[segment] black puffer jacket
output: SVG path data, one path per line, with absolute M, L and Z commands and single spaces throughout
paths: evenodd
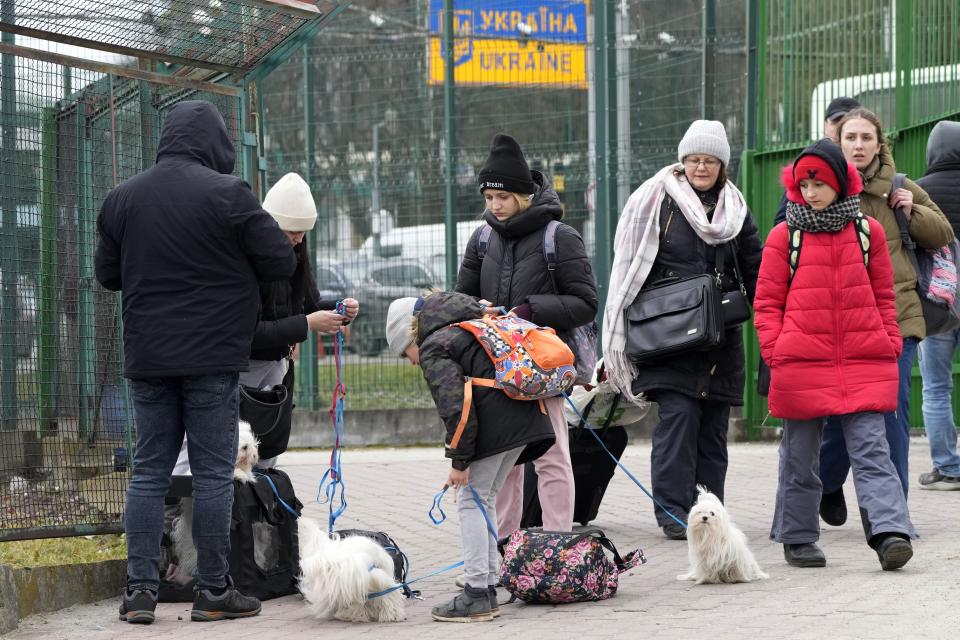
M 726 330 L 723 344 L 709 351 L 695 351 L 641 364 L 633 386 L 634 393 L 645 392 L 655 400 L 655 389 L 669 389 L 703 400 L 715 400 L 739 406 L 742 402 L 745 377 L 742 327 Z M 666 195 L 660 211 L 660 241 L 658 254 L 643 288 L 648 288 L 664 278 L 687 277 L 705 273 L 714 274 L 716 251 L 698 237 L 674 201 Z M 753 217 L 748 213 L 735 243 L 738 247 L 737 258 L 749 299 L 753 300 L 763 247 Z M 738 287 L 733 276 L 733 261 L 729 244 L 717 248 L 725 251 L 723 289 L 728 292 Z M 704 197 L 706 202 L 716 202 L 716 195 L 708 194 Z
M 336 305 L 336 300 L 321 300 L 315 281 L 305 272 L 309 267 L 309 255 L 302 242 L 294 248 L 299 262 L 294 276 L 290 280 L 260 283 L 260 315 L 254 335 L 250 356 L 251 360 L 277 361 L 287 356 L 290 352 L 291 347 L 306 340 L 308 335 L 308 328 L 306 315 L 318 310 L 333 310 Z
M 481 317 L 483 308 L 473 297 L 456 293 L 436 293 L 427 297 L 418 316 L 416 340 L 420 350 L 420 365 L 446 429 L 446 456 L 453 460 L 452 466 L 463 471 L 472 461 L 523 446 L 524 450 L 517 464 L 538 458 L 555 442 L 555 434 L 549 417 L 541 412 L 539 402 L 512 400 L 500 389 L 474 386 L 466 422 L 459 429 L 464 407 L 464 376 L 492 379 L 496 376 L 493 363 L 473 334 L 451 324 Z M 456 439 L 456 447 L 451 446 Z
M 272 217 L 263 210 L 247 183 L 233 175 L 234 149 L 221 116 L 211 102 L 187 101 L 173 106 L 163 123 L 156 165 L 115 187 L 103 202 L 97 223 L 96 278 L 107 290 L 122 290 L 126 376 L 133 378 L 198 375 L 247 370 L 259 301 L 258 281 L 289 279 L 297 266 L 292 245 Z
M 926 156 L 927 170 L 924 176 L 917 180 L 917 184 L 924 190 L 943 212 L 952 226 L 955 235 L 960 236 L 960 122 L 941 121 L 933 129 L 928 139 Z
M 530 208 L 502 223 L 488 211 L 483 218 L 492 227 L 485 257 L 481 260 L 478 254 L 478 235 L 482 226 L 470 237 L 458 275 L 456 291 L 487 300 L 498 306 L 512 308 L 528 302 L 532 312 L 531 321 L 538 325 L 551 327 L 560 333 L 594 321 L 598 306 L 596 285 L 582 239 L 575 229 L 562 223 L 556 232 L 557 267 L 554 275 L 559 294 L 554 290 L 543 252 L 544 227 L 552 220 L 560 220 L 563 212 L 558 196 L 541 172 L 531 171 L 538 188 Z

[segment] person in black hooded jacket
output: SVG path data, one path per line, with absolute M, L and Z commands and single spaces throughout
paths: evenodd
M 287 173 L 271 187 L 263 201 L 263 208 L 275 219 L 293 247 L 297 260 L 297 267 L 291 279 L 259 282 L 260 311 L 251 346 L 249 369 L 240 374 L 239 384 L 256 389 L 268 389 L 283 383 L 292 361 L 296 358 L 299 345 L 306 340 L 310 331 L 326 334 L 334 334 L 356 317 L 359 310 L 359 303 L 351 298 L 344 299 L 345 315 L 334 312 L 338 301 L 321 299 L 315 281 L 309 253 L 303 241 L 306 233 L 314 227 L 317 217 L 316 205 L 307 183 L 296 173 Z M 185 438 L 174 471 L 174 475 L 190 475 L 188 446 Z M 258 459 L 257 468 L 269 468 L 275 466 L 276 456 Z M 286 386 L 292 388 L 294 381 L 292 372 Z M 256 425 L 252 425 L 257 436 Z
M 553 444 L 556 437 L 549 418 L 540 411 L 539 402 L 512 400 L 502 390 L 483 386 L 466 386 L 470 378 L 495 379 L 494 364 L 478 339 L 454 323 L 477 319 L 495 310 L 473 297 L 457 293 L 437 292 L 420 299 L 402 298 L 390 303 L 386 331 L 390 352 L 420 366 L 446 430 L 445 454 L 452 462 L 445 484 L 459 490 L 458 501 L 466 578 L 464 591 L 447 604 L 432 608 L 433 619 L 440 621 L 487 621 L 499 613 L 496 596 L 500 559 L 496 537 L 488 530 L 487 519 L 497 521 L 498 495 L 511 469 L 522 469 L 522 463 L 538 458 Z
M 122 292 L 125 375 L 131 379 L 137 438 L 132 475 L 127 495 L 124 523 L 128 545 L 128 579 L 120 610 L 121 619 L 134 623 L 153 622 L 159 584 L 158 565 L 163 522 L 163 503 L 184 433 L 190 437 L 195 513 L 194 542 L 198 551 L 197 588 L 191 619 L 206 620 L 257 615 L 260 601 L 240 594 L 227 578 L 227 558 L 237 440 L 238 373 L 246 370 L 259 306 L 258 280 L 290 279 L 296 266 L 292 243 L 262 208 L 247 183 L 232 175 L 236 155 L 222 116 L 209 101 L 186 101 L 175 105 L 166 115 L 159 143 L 156 165 L 119 185 L 106 196 L 97 221 L 96 278 L 107 289 Z
M 919 343 L 919 364 L 922 376 L 924 426 L 927 434 L 933 466 L 933 471 L 919 475 L 919 484 L 922 489 L 960 490 L 960 456 L 957 451 L 957 438 L 952 409 L 953 373 L 952 365 L 956 348 L 960 341 L 960 329 L 934 335 L 929 335 Z M 928 139 L 926 158 L 928 171 L 916 182 L 944 212 L 956 235 L 960 235 L 960 122 L 941 121 L 933 129 Z
M 564 212 L 558 196 L 542 172 L 530 171 L 517 141 L 508 135 L 498 134 L 493 141 L 489 157 L 479 172 L 479 186 L 485 200 L 484 224 L 470 237 L 459 272 L 456 291 L 480 298 L 495 306 L 502 306 L 537 325 L 551 327 L 561 335 L 594 320 L 598 304 L 595 280 L 581 237 L 573 227 L 561 223 L 556 231 L 557 266 L 553 274 L 548 269 L 543 248 L 545 228 L 551 221 L 561 219 Z M 556 531 L 570 531 L 573 523 L 574 483 L 569 451 L 568 427 L 563 410 L 563 399 L 558 397 L 545 401 L 557 437 L 555 446 L 535 462 L 544 529 Z M 497 511 L 499 535 L 504 538 L 519 527 L 522 515 L 523 493 L 523 470 L 518 467 L 510 475 L 500 494 Z M 480 234 L 487 224 L 491 227 L 485 253 L 480 255 Z

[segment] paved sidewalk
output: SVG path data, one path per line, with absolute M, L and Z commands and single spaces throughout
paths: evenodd
M 699 586 L 675 580 L 686 568 L 686 543 L 665 540 L 654 523 L 650 501 L 620 472 L 614 477 L 597 521 L 622 552 L 641 546 L 650 562 L 622 577 L 620 593 L 608 601 L 557 606 L 508 605 L 496 622 L 456 626 L 430 622 L 429 608 L 455 593 L 452 572 L 421 582 L 426 601 L 408 601 L 408 621 L 393 625 L 356 625 L 310 618 L 297 595 L 265 603 L 261 616 L 248 620 L 201 624 L 189 622 L 189 605 L 159 605 L 157 623 L 144 628 L 117 621 L 118 598 L 29 619 L 8 637 L 19 640 L 99 639 L 122 638 L 232 640 L 261 639 L 281 634 L 284 639 L 384 638 L 427 640 L 435 638 L 545 637 L 589 639 L 626 638 L 827 638 L 834 640 L 874 638 L 954 639 L 960 623 L 955 594 L 960 568 L 960 492 L 933 492 L 911 487 L 910 503 L 914 523 L 923 538 L 915 542 L 916 556 L 903 571 L 882 572 L 875 554 L 865 544 L 849 480 L 845 489 L 851 510 L 850 521 L 841 528 L 824 527 L 821 543 L 829 560 L 825 569 L 795 569 L 784 564 L 781 547 L 767 541 L 777 477 L 777 447 L 769 444 L 740 444 L 731 446 L 726 500 L 736 522 L 746 533 L 761 565 L 770 573 L 770 580 L 750 584 Z M 439 528 L 432 525 L 425 515 L 433 495 L 445 479 L 447 466 L 438 447 L 394 450 L 346 451 L 343 456 L 349 508 L 338 525 L 389 531 L 410 557 L 414 577 L 459 560 L 459 540 L 455 508 L 449 503 L 450 520 Z M 309 516 L 325 517 L 325 508 L 313 502 L 317 484 L 329 455 L 325 452 L 287 453 L 280 463 L 291 475 Z M 649 444 L 629 447 L 623 461 L 643 482 L 649 478 Z M 911 450 L 911 476 L 930 470 L 927 442 L 914 438 Z

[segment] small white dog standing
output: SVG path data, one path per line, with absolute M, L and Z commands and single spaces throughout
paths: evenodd
M 367 595 L 385 590 L 397 585 L 393 575 L 394 561 L 380 545 L 365 537 L 330 538 L 317 521 L 307 517 L 297 519 L 298 527 L 301 575 L 298 587 L 305 598 L 309 610 L 320 619 L 332 617 L 349 622 L 397 622 L 405 619 L 404 595 L 400 589 L 370 600 Z
M 745 534 L 732 523 L 728 513 L 718 498 L 703 487 L 698 487 L 699 494 L 697 502 L 691 510 L 688 519 L 687 539 L 690 568 L 688 573 L 678 576 L 678 580 L 691 580 L 698 584 L 708 584 L 750 582 L 757 579 L 765 579 L 770 577 L 761 570 L 748 546 Z

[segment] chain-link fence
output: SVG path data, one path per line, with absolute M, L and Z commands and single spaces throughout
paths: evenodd
M 258 183 L 258 106 L 253 99 L 260 78 L 289 55 L 299 39 L 309 38 L 338 8 L 335 2 L 308 4 L 291 0 L 130 1 L 70 0 L 53 6 L 35 0 L 0 0 L 0 347 L 0 540 L 119 531 L 132 458 L 133 414 L 123 370 L 122 329 L 118 295 L 101 289 L 93 276 L 97 213 L 106 194 L 116 185 L 153 164 L 164 117 L 173 105 L 185 99 L 206 99 L 219 108 L 238 153 L 237 172 Z
M 562 197 L 566 221 L 580 231 L 591 254 L 597 252 L 594 236 L 598 175 L 593 159 L 599 145 L 614 159 L 607 179 L 616 184 L 615 197 L 600 214 L 614 223 L 630 191 L 676 157 L 676 147 L 690 121 L 703 116 L 724 121 L 734 152 L 734 172 L 742 149 L 745 57 L 745 0 L 628 0 L 611 4 L 611 35 L 595 36 L 593 4 L 575 0 L 457 0 L 453 2 L 455 83 L 452 99 L 445 91 L 443 0 L 387 0 L 372 10 L 353 6 L 338 17 L 337 27 L 279 68 L 263 86 L 268 186 L 289 170 L 303 174 L 312 186 L 321 216 L 311 242 L 321 290 L 331 296 L 355 295 L 363 309 L 348 338 L 347 407 L 352 410 L 432 406 L 420 372 L 385 352 L 384 318 L 390 300 L 416 294 L 428 287 L 453 287 L 447 271 L 451 254 L 457 266 L 471 233 L 479 226 L 483 203 L 476 177 L 497 131 L 519 139 L 531 168 L 542 171 Z M 329 342 L 305 349 L 300 371 L 308 373 L 299 406 L 314 406 L 333 384 Z M 592 72 L 599 46 L 616 62 L 602 78 Z M 597 117 L 612 119 L 607 139 L 597 140 Z M 599 91 L 615 96 L 598 116 L 595 95 Z M 446 241 L 445 220 L 456 224 L 455 242 Z M 318 353 L 317 383 L 311 386 L 312 353 Z M 455 166 L 448 199 L 446 163 Z M 609 240 L 598 245 L 609 254 Z

